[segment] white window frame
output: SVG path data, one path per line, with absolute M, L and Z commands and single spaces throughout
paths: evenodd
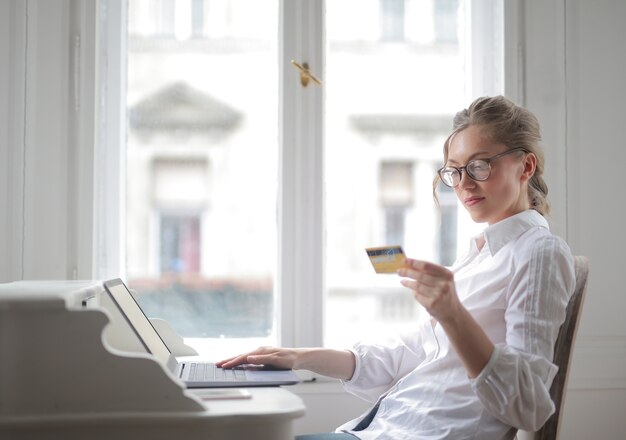
M 324 65 L 324 0 L 280 0 L 279 45 L 281 111 L 280 142 L 279 222 L 278 301 L 278 326 L 281 344 L 287 346 L 321 346 L 323 342 L 324 287 L 323 266 L 324 221 L 323 178 L 324 111 L 323 88 L 312 84 L 306 87 L 301 86 L 298 73 L 291 64 L 291 60 L 308 63 L 313 72 L 320 75 Z M 286 35 L 296 35 L 300 38 L 285 38 Z
M 97 69 L 95 85 L 98 105 L 95 109 L 96 128 L 94 135 L 95 140 L 94 155 L 94 198 L 93 202 L 94 220 L 93 229 L 95 248 L 93 256 L 93 276 L 98 279 L 108 279 L 125 275 L 124 257 L 125 229 L 125 215 L 124 211 L 126 162 L 125 158 L 126 138 L 125 108 L 126 84 L 125 78 L 126 66 L 126 57 L 120 55 L 126 53 L 126 45 L 125 32 L 127 20 L 127 0 L 103 0 L 98 3 L 97 17 L 99 34 L 96 48 L 97 58 Z

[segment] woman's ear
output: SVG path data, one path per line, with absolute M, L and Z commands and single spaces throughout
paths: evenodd
M 524 166 L 522 174 L 522 178 L 525 180 L 530 180 L 533 176 L 535 172 L 537 164 L 537 159 L 535 154 L 529 151 L 526 155 L 523 161 L 523 166 Z

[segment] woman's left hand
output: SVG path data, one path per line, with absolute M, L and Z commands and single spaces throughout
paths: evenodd
M 445 267 L 429 262 L 411 259 L 407 258 L 404 263 L 404 267 L 396 272 L 402 277 L 407 278 L 400 281 L 402 285 L 412 290 L 414 298 L 423 306 L 434 319 L 441 323 L 449 322 L 457 317 L 463 308 L 457 296 L 453 273 Z

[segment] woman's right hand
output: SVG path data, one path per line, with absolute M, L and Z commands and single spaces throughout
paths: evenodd
M 355 370 L 356 361 L 353 352 L 346 350 L 338 350 L 322 348 L 290 348 L 260 347 L 255 350 L 217 362 L 217 366 L 223 368 L 232 368 L 244 364 L 265 365 L 283 369 L 306 369 L 327 376 L 347 380 L 351 378 Z
M 285 348 L 280 348 L 264 346 L 247 353 L 238 355 L 221 361 L 217 362 L 216 366 L 223 368 L 232 368 L 243 364 L 268 365 L 283 369 L 298 369 L 297 360 L 298 354 L 303 349 Z

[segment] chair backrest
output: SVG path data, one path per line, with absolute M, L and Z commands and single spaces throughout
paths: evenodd
M 559 331 L 555 346 L 553 363 L 560 367 L 552 385 L 550 391 L 556 410 L 541 429 L 535 433 L 534 440 L 554 440 L 558 437 L 560 417 L 564 405 L 571 355 L 576 335 L 584 298 L 589 270 L 589 260 L 583 256 L 574 256 L 576 285 L 574 292 L 569 301 L 566 312 L 566 317 Z

